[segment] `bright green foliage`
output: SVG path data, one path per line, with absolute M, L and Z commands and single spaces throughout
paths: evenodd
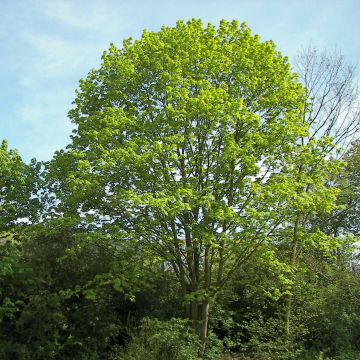
M 306 346 L 318 356 L 341 356 L 337 348 L 356 357 L 359 320 L 358 285 L 355 259 L 347 257 L 354 235 L 358 235 L 358 144 L 347 155 L 348 171 L 338 176 L 343 167 L 328 155 L 333 146 L 329 138 L 318 139 L 309 132 L 306 93 L 288 63 L 271 42 L 261 42 L 245 24 L 223 22 L 217 27 L 192 20 L 154 33 L 145 31 L 139 41 L 127 40 L 121 50 L 113 45 L 103 54 L 101 67 L 81 81 L 70 117 L 76 126 L 69 147 L 56 153 L 39 178 L 40 166 L 35 161 L 26 166 L 16 152 L 8 149 L 5 141 L 0 148 L 0 231 L 16 225 L 22 217 L 36 220 L 38 196 L 43 201 L 41 216 L 33 226 L 19 227 L 14 240 L 0 242 L 0 359 L 193 359 L 201 358 L 216 359 L 223 345 L 229 350 L 242 352 L 243 359 L 304 359 Z M 329 230 L 335 217 L 338 233 Z M 171 318 L 184 316 L 184 311 L 191 322 Z M 339 190 L 345 188 L 343 192 L 335 206 Z
M 300 211 L 332 210 L 335 197 L 333 190 L 324 186 L 324 179 L 330 170 L 321 156 L 321 145 L 314 141 L 305 146 L 299 140 L 308 134 L 303 119 L 304 90 L 290 70 L 289 62 L 275 49 L 273 42 L 262 43 L 244 24 L 221 22 L 218 28 L 210 24 L 204 28 L 201 21 L 193 20 L 187 23 L 178 22 L 175 28 L 164 27 L 158 34 L 145 31 L 139 41 L 125 40 L 123 50 L 113 46 L 103 55 L 101 69 L 91 71 L 86 79 L 81 81 L 74 108 L 69 115 L 77 127 L 67 151 L 58 152 L 49 171 L 53 180 L 53 191 L 61 202 L 57 210 L 88 215 L 91 224 L 109 223 L 126 239 L 135 239 L 150 252 L 159 256 L 172 267 L 180 282 L 185 299 L 192 303 L 188 316 L 206 325 L 207 303 L 221 288 L 235 270 L 261 246 L 272 243 L 283 233 L 284 224 L 292 223 Z M 313 165 L 320 161 L 326 167 L 321 171 Z M 299 166 L 306 170 L 299 174 Z
M 39 166 L 34 159 L 30 165 L 24 164 L 19 154 L 14 150 L 9 150 L 7 142 L 3 141 L 0 146 L 0 231 L 8 228 L 13 225 L 15 221 L 21 218 L 33 219 L 36 213 L 38 203 L 35 197 L 31 198 L 36 192 L 35 187 Z

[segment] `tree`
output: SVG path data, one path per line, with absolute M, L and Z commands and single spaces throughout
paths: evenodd
M 322 186 L 325 172 L 310 171 L 300 177 L 296 171 L 298 158 L 309 166 L 318 159 L 317 144 L 301 144 L 300 139 L 307 134 L 307 124 L 303 121 L 304 113 L 305 91 L 292 72 L 287 59 L 280 54 L 271 41 L 262 43 L 244 24 L 222 21 L 217 29 L 211 24 L 204 28 L 201 21 L 193 20 L 187 23 L 178 22 L 175 28 L 163 27 L 159 33 L 144 32 L 140 41 L 125 40 L 122 50 L 113 46 L 103 55 L 101 68 L 91 71 L 86 79 L 81 81 L 74 108 L 68 115 L 77 127 L 67 150 L 58 152 L 50 165 L 53 192 L 56 196 L 56 212 L 77 216 L 83 225 L 101 228 L 106 232 L 116 232 L 126 241 L 142 244 L 145 251 L 162 259 L 164 266 L 176 273 L 186 304 L 186 312 L 205 345 L 210 304 L 237 268 L 242 265 L 261 247 L 276 241 L 283 230 L 283 224 L 292 221 L 294 212 L 309 207 L 326 206 L 330 208 L 334 198 L 332 191 Z M 309 181 L 315 185 L 312 192 L 303 191 Z
M 296 58 L 294 67 L 298 74 L 307 91 L 307 101 L 305 104 L 307 110 L 304 114 L 304 119 L 310 126 L 308 141 L 315 138 L 330 137 L 334 140 L 327 149 L 328 151 L 336 145 L 343 145 L 346 147 L 351 139 L 356 136 L 360 128 L 359 92 L 355 74 L 355 66 L 347 64 L 341 53 L 336 50 L 332 52 L 324 51 L 320 51 L 312 45 L 310 45 L 299 52 Z
M 319 156 L 323 161 L 314 162 L 309 166 L 304 163 L 299 162 L 297 167 L 298 177 L 308 172 L 329 171 L 329 177 L 336 175 L 330 170 L 331 164 L 327 159 L 341 157 L 352 139 L 360 128 L 359 95 L 357 84 L 355 80 L 354 67 L 346 64 L 342 55 L 336 51 L 331 53 L 319 50 L 311 45 L 298 53 L 295 63 L 295 69 L 306 89 L 306 99 L 304 106 L 303 120 L 309 127 L 309 132 L 300 138 L 301 145 L 310 145 L 316 139 L 323 145 L 315 148 Z M 311 238 L 311 233 L 319 231 L 319 223 L 315 220 L 319 217 L 328 217 L 329 209 L 314 211 L 316 209 L 306 209 L 298 212 L 289 228 L 290 235 L 284 236 L 281 242 L 287 242 L 289 249 L 288 262 L 291 266 L 293 273 L 297 272 L 296 268 L 304 261 L 299 258 L 305 253 L 322 248 L 323 253 L 334 249 L 335 239 L 329 238 L 327 242 L 322 232 L 323 246 L 319 246 L 318 240 L 310 250 L 306 237 Z M 290 331 L 290 320 L 292 295 L 290 291 L 285 298 L 285 327 L 288 335 Z M 309 193 L 314 191 L 314 184 L 304 183 L 304 191 Z M 332 165 L 336 167 L 336 162 Z
M 24 163 L 17 151 L 9 149 L 7 141 L 3 141 L 0 146 L 0 232 L 13 226 L 15 222 L 23 218 L 29 219 L 35 217 L 38 202 L 35 196 L 35 185 L 39 166 L 34 159 L 30 165 Z
M 342 233 L 343 234 L 350 233 L 357 237 L 360 237 L 360 226 L 359 222 L 360 210 L 360 140 L 354 141 L 344 157 L 345 162 L 347 163 L 346 171 L 339 179 L 339 185 L 343 190 L 342 196 L 340 197 L 339 201 L 343 208 L 342 210 L 335 215 L 334 236 L 338 236 Z

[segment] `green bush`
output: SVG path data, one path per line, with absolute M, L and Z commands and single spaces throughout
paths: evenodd
M 264 320 L 261 316 L 257 320 L 253 320 L 245 325 L 249 337 L 249 341 L 242 344 L 241 348 L 243 355 L 252 355 L 249 357 L 259 360 L 292 360 L 296 359 L 302 350 L 301 344 L 291 337 L 285 335 L 283 331 L 283 321 L 275 318 Z
M 301 360 L 360 360 L 360 352 L 355 352 L 351 351 L 347 352 L 342 352 L 338 354 L 338 355 L 334 357 L 329 357 L 327 356 L 322 352 L 311 350 L 302 354 L 298 359 Z
M 114 360 L 177 360 L 195 360 L 199 359 L 198 354 L 200 343 L 198 338 L 189 325 L 187 321 L 174 318 L 168 321 L 161 321 L 156 319 L 144 318 L 141 322 L 139 330 L 132 338 L 125 350 L 119 352 L 113 356 Z

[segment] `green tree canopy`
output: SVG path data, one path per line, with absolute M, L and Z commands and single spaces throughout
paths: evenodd
M 17 151 L 9 149 L 7 141 L 3 141 L 0 146 L 0 231 L 11 227 L 15 221 L 21 218 L 32 219 L 36 212 L 37 199 L 31 197 L 35 192 L 35 180 L 39 169 L 34 160 L 29 166 L 23 162 Z
M 187 23 L 179 22 L 174 28 L 164 27 L 157 33 L 145 31 L 139 41 L 126 40 L 120 50 L 113 45 L 103 54 L 101 68 L 91 71 L 86 79 L 81 82 L 70 118 L 76 126 L 69 149 L 57 153 L 50 167 L 52 190 L 59 202 L 55 204 L 58 212 L 76 215 L 108 231 L 117 231 L 125 240 L 136 240 L 151 253 L 161 257 L 165 265 L 172 268 L 178 279 L 188 304 L 187 311 L 202 338 L 206 338 L 209 304 L 238 266 L 242 264 L 261 246 L 277 241 L 286 224 L 293 223 L 298 212 L 320 208 L 331 210 L 335 195 L 324 184 L 324 179 L 331 170 L 321 155 L 321 144 L 314 140 L 303 146 L 300 139 L 307 134 L 308 125 L 304 120 L 305 91 L 291 71 L 287 58 L 282 56 L 271 41 L 263 42 L 244 24 L 222 21 L 217 28 L 210 24 L 206 27 L 197 19 Z M 299 174 L 299 164 L 308 170 Z M 323 167 L 311 165 L 323 162 Z

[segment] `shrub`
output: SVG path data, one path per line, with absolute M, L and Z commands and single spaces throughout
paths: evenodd
M 168 321 L 161 321 L 156 319 L 144 318 L 141 322 L 138 332 L 134 335 L 126 348 L 113 356 L 114 360 L 177 360 L 195 360 L 199 359 L 198 354 L 200 343 L 198 338 L 189 325 L 187 321 L 174 318 Z

